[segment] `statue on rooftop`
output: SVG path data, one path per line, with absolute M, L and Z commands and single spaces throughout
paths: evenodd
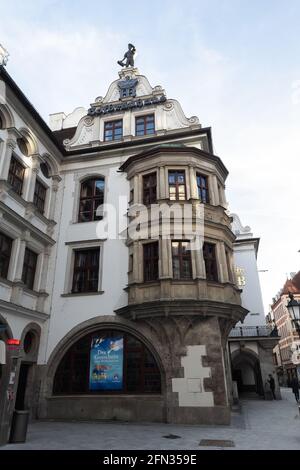
M 134 67 L 134 55 L 136 51 L 136 49 L 134 45 L 132 44 L 128 44 L 128 50 L 124 55 L 124 59 L 117 62 L 121 67 L 130 67 L 128 66 Z M 124 63 L 125 59 L 127 61 Z

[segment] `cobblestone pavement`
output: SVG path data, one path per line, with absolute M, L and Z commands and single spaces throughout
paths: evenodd
M 124 450 L 128 449 L 189 450 L 195 450 L 204 449 L 198 445 L 201 439 L 218 440 L 233 440 L 236 449 L 300 449 L 300 420 L 298 406 L 290 389 L 282 389 L 282 400 L 275 401 L 253 400 L 242 400 L 242 413 L 232 412 L 232 422 L 230 426 L 190 426 L 166 424 L 106 422 L 67 422 L 41 421 L 33 422 L 29 427 L 26 443 L 5 445 L 1 450 L 8 450 L 21 449 L 28 450 L 53 449 L 110 450 L 119 449 Z M 181 436 L 176 439 L 168 439 L 163 437 L 170 434 Z M 205 449 L 220 449 L 220 446 L 216 447 L 205 447 Z

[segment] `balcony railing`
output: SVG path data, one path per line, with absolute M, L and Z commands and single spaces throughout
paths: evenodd
M 260 326 L 244 326 L 236 327 L 232 329 L 229 335 L 229 338 L 246 337 L 279 337 L 277 329 L 271 328 L 270 326 L 266 325 L 262 325 Z

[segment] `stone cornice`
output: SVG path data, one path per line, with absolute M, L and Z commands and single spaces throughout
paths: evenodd
M 0 300 L 0 306 L 1 312 L 5 313 L 5 314 L 21 316 L 23 317 L 30 318 L 44 322 L 49 319 L 50 315 L 45 313 L 29 309 L 19 305 L 9 302 L 3 301 L 5 300 Z

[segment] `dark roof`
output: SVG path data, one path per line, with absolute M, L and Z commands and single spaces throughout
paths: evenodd
M 121 166 L 119 170 L 124 171 L 133 163 L 139 160 L 141 160 L 149 156 L 152 156 L 159 153 L 164 152 L 180 154 L 181 153 L 193 153 L 200 156 L 209 158 L 219 164 L 226 177 L 228 175 L 228 171 L 223 163 L 219 157 L 214 155 L 211 153 L 199 149 L 195 147 L 188 147 L 183 145 L 181 146 L 177 146 L 165 144 L 166 145 L 160 145 L 152 147 L 141 152 L 135 155 L 128 158 Z
M 53 136 L 54 134 L 55 138 L 60 145 L 63 146 L 63 141 L 67 139 L 72 139 L 75 134 L 77 127 L 70 127 L 72 128 L 68 128 L 56 131 L 53 131 Z

